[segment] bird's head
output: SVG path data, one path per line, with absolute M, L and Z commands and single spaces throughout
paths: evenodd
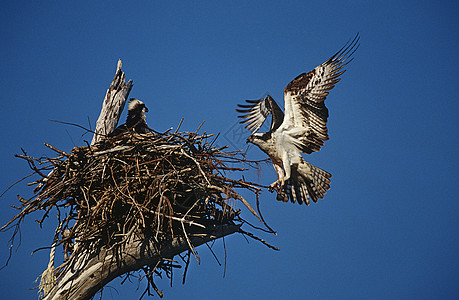
M 271 137 L 271 133 L 269 132 L 265 132 L 267 133 L 256 133 L 252 134 L 247 138 L 246 143 L 251 143 L 256 145 L 262 149 L 263 149 L 269 146 L 269 140 Z
M 143 102 L 135 98 L 131 98 L 129 101 L 128 108 L 128 114 L 130 114 L 132 116 L 140 116 L 141 118 L 145 120 L 146 116 L 145 115 L 146 112 L 148 112 L 148 109 Z

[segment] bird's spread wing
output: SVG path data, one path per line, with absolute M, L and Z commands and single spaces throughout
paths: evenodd
M 289 83 L 284 90 L 285 112 L 284 122 L 281 126 L 287 133 L 291 132 L 297 146 L 299 150 L 305 153 L 310 153 L 314 151 L 319 151 L 324 142 L 329 139 L 327 127 L 328 110 L 325 105 L 324 101 L 329 92 L 340 79 L 339 76 L 345 72 L 344 68 L 348 63 L 352 61 L 352 55 L 358 48 L 359 35 L 357 34 L 355 38 L 349 44 L 349 42 L 333 56 L 310 72 L 301 74 Z
M 272 114 L 271 131 L 275 130 L 281 125 L 283 121 L 284 115 L 282 111 L 278 105 L 271 96 L 268 95 L 267 97 L 261 99 L 255 100 L 246 100 L 247 104 L 244 105 L 238 104 L 238 106 L 243 109 L 236 109 L 236 111 L 243 114 L 237 117 L 246 119 L 240 122 L 243 124 L 247 124 L 245 127 L 254 133 L 258 131 L 270 113 Z

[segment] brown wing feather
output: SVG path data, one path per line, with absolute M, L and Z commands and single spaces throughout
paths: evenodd
M 329 92 L 340 79 L 339 77 L 346 71 L 343 69 L 352 59 L 352 55 L 358 48 L 359 35 L 357 34 L 355 38 L 349 43 L 349 42 L 333 56 L 310 72 L 301 74 L 289 83 L 284 90 L 285 106 L 285 120 L 292 125 L 306 128 L 306 136 L 297 139 L 302 143 L 298 147 L 300 151 L 307 153 L 315 151 L 319 151 L 324 142 L 329 139 L 327 125 L 327 121 L 329 114 L 324 102 Z

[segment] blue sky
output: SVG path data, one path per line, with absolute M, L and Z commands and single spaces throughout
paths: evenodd
M 176 271 L 172 289 L 167 279 L 156 281 L 168 299 L 383 299 L 456 298 L 458 294 L 459 271 L 458 130 L 458 98 L 459 4 L 455 1 L 234 1 L 227 5 L 211 1 L 105 1 L 80 2 L 10 1 L 4 3 L 0 12 L 0 54 L 2 102 L 0 113 L 1 162 L 0 191 L 29 173 L 26 163 L 12 156 L 23 148 L 33 156 L 52 155 L 43 142 L 67 151 L 92 138 L 79 129 L 49 121 L 54 119 L 94 127 L 107 88 L 114 75 L 117 59 L 122 58 L 125 75 L 135 81 L 131 96 L 143 100 L 150 109 L 147 118 L 149 125 L 159 131 L 174 127 L 184 118 L 182 130 L 194 130 L 205 120 L 202 131 L 222 134 L 218 143 L 247 147 L 235 130 L 237 104 L 269 93 L 282 105 L 282 89 L 293 78 L 325 61 L 360 31 L 361 45 L 343 78 L 328 97 L 330 139 L 320 152 L 307 156 L 307 160 L 333 174 L 332 187 L 323 200 L 308 207 L 281 203 L 267 191 L 262 194 L 262 213 L 279 235 L 258 234 L 282 250 L 278 253 L 236 234 L 226 238 L 227 260 L 226 277 L 207 247 L 198 248 L 202 264 L 191 263 L 185 286 L 181 284 L 181 271 Z M 36 295 L 34 280 L 47 266 L 48 251 L 40 251 L 31 256 L 32 250 L 51 244 L 55 224 L 52 219 L 41 230 L 35 222 L 41 215 L 28 217 L 22 226 L 22 243 L 14 252 L 9 266 L 0 271 L 0 288 L 5 299 L 33 299 Z M 145 283 L 121 285 L 117 279 L 104 292 L 103 299 L 139 299 Z M 16 195 L 31 196 L 30 188 L 21 183 L 0 199 L 0 220 L 4 223 L 16 213 L 8 204 L 17 204 Z M 5 261 L 9 250 L 9 232 L 0 234 L 0 258 Z M 259 181 L 267 185 L 276 179 L 272 167 L 265 165 Z M 213 244 L 219 260 L 225 261 L 221 240 Z M 263 159 L 265 155 L 252 147 L 248 153 L 251 159 Z M 255 174 L 246 174 L 248 178 L 257 179 Z

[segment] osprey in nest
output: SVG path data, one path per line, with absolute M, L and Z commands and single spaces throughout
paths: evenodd
M 284 101 L 285 115 L 271 96 L 256 100 L 246 100 L 247 104 L 238 106 L 237 112 L 242 113 L 239 117 L 246 120 L 240 121 L 252 132 L 247 141 L 256 145 L 270 157 L 278 177 L 276 181 L 270 185 L 270 191 L 278 190 L 277 200 L 286 202 L 288 201 L 309 204 L 311 199 L 315 202 L 323 198 L 330 186 L 331 174 L 306 162 L 302 157 L 301 153 L 309 154 L 320 150 L 325 141 L 329 139 L 327 127 L 328 110 L 324 103 L 326 97 L 345 71 L 343 68 L 352 60 L 352 55 L 358 48 L 359 34 L 354 39 L 325 62 L 309 72 L 301 74 L 291 81 L 284 90 Z M 263 133 L 257 132 L 271 113 L 272 117 L 270 131 Z
M 147 133 L 151 132 L 151 131 L 146 122 L 146 112 L 148 112 L 148 109 L 143 102 L 135 98 L 130 98 L 128 105 L 128 113 L 127 118 L 125 123 L 117 127 L 113 132 L 108 135 L 111 136 L 117 136 L 126 131 L 133 130 L 137 133 Z

